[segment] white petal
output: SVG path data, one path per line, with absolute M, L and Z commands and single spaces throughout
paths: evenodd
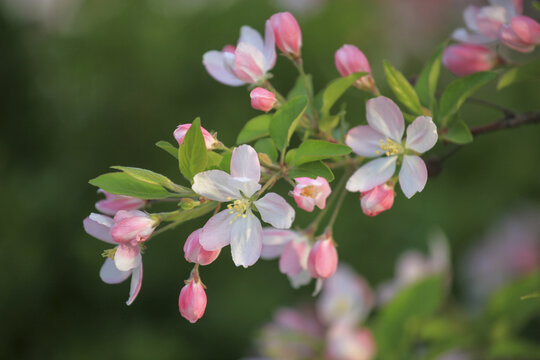
M 239 86 L 245 84 L 245 82 L 237 78 L 232 72 L 230 66 L 227 65 L 225 55 L 221 52 L 215 50 L 207 52 L 203 55 L 203 63 L 208 73 L 216 80 L 224 84 L 231 86 Z
M 358 169 L 351 177 L 348 181 L 346 187 L 348 191 L 355 192 L 359 191 L 362 192 L 370 190 L 377 186 L 382 184 L 389 180 L 393 175 L 395 171 L 397 157 L 394 156 L 376 159 L 369 162 Z
M 388 137 L 400 143 L 404 130 L 404 120 L 402 112 L 396 104 L 390 99 L 380 95 L 379 97 L 373 98 L 367 101 L 366 106 L 366 112 L 368 124 L 375 130 Z
M 285 245 L 290 241 L 299 236 L 295 231 L 278 229 L 271 227 L 267 227 L 263 229 L 263 247 L 262 249 L 261 258 L 268 260 L 276 258 L 280 256 L 282 252 Z
M 275 40 L 274 36 L 274 32 L 271 24 L 269 20 L 267 20 L 265 26 L 265 31 L 264 48 L 263 52 L 265 57 L 266 63 L 266 72 L 274 67 L 276 60 Z
M 419 153 L 423 153 L 427 151 L 433 147 L 436 143 L 438 138 L 437 129 L 436 125 L 432 121 L 431 117 L 419 116 L 408 126 L 407 131 L 406 148 L 411 149 Z
M 122 244 L 117 248 L 114 259 L 114 262 L 118 270 L 123 271 L 128 271 L 133 269 L 139 266 L 142 262 L 142 257 L 138 245 Z
M 113 239 L 111 233 L 111 229 L 115 224 L 114 220 L 107 216 L 95 213 L 91 213 L 88 217 L 83 220 L 83 226 L 86 232 L 90 235 L 98 239 L 112 244 L 116 243 Z
M 252 28 L 248 26 L 242 26 L 241 29 L 240 37 L 238 41 L 238 44 L 243 43 L 247 43 L 252 45 L 258 49 L 262 52 L 264 51 L 264 43 L 262 37 L 259 32 Z
M 466 26 L 471 30 L 478 32 L 479 30 L 477 25 L 476 16 L 479 11 L 479 7 L 473 5 L 469 5 L 463 12 L 463 16 Z
M 267 193 L 264 197 L 254 202 L 255 205 L 261 215 L 262 220 L 270 224 L 274 227 L 280 229 L 289 229 L 295 217 L 295 212 L 291 205 L 289 205 L 283 197 L 275 193 Z
M 199 173 L 194 176 L 194 181 L 192 187 L 193 191 L 198 194 L 206 197 L 212 200 L 223 202 L 241 198 L 241 196 L 236 183 L 231 182 L 231 176 L 225 172 L 220 170 L 209 170 L 204 172 Z
M 262 241 L 263 237 L 262 232 L 262 227 L 260 222 L 250 211 L 245 214 L 247 217 L 240 217 L 233 221 L 231 232 L 231 251 L 233 260 L 236 266 L 242 266 L 246 268 L 254 264 L 259 259 L 262 248 Z
M 254 148 L 248 145 L 241 145 L 233 150 L 230 166 L 231 174 L 234 178 L 246 178 L 258 183 L 260 179 L 260 164 L 257 153 Z
M 213 251 L 218 250 L 230 243 L 231 222 L 235 215 L 230 213 L 230 209 L 225 209 L 210 218 L 204 226 L 199 236 L 199 242 L 204 249 L 208 251 Z
M 381 149 L 381 145 L 380 141 L 385 140 L 385 136 L 380 133 L 369 126 L 365 125 L 352 128 L 346 135 L 345 142 L 356 154 L 367 157 L 374 157 L 378 156 Z
M 452 34 L 452 38 L 457 41 L 464 43 L 479 44 L 486 44 L 492 42 L 493 40 L 488 38 L 481 34 L 477 33 L 469 33 L 466 29 L 462 28 L 457 28 Z
M 308 270 L 304 270 L 298 274 L 294 276 L 288 276 L 288 277 L 293 288 L 297 289 L 301 286 L 308 284 L 310 282 L 312 278 Z
M 136 298 L 141 289 L 143 277 L 143 266 L 141 262 L 140 266 L 134 269 L 132 275 L 130 287 L 130 292 L 128 301 L 126 303 L 128 306 L 131 305 Z
M 247 178 L 235 178 L 231 177 L 230 182 L 230 186 L 235 189 L 240 193 L 238 194 L 243 194 L 243 197 L 250 197 L 257 191 L 262 187 L 259 183 Z
M 506 11 L 507 12 L 506 17 L 507 17 L 507 21 L 513 17 L 519 14 L 522 10 L 523 9 L 516 9 L 515 4 L 515 0 L 489 0 L 490 4 L 494 6 L 499 6 L 503 7 Z
M 126 280 L 130 276 L 132 272 L 131 270 L 127 271 L 122 271 L 118 270 L 113 260 L 109 258 L 107 258 L 104 263 L 100 270 L 100 277 L 102 281 L 108 284 L 117 284 L 122 282 Z
M 417 156 L 406 155 L 404 158 L 399 175 L 399 182 L 402 190 L 406 197 L 410 198 L 417 192 L 421 192 L 426 184 L 428 175 L 426 166 L 423 160 Z

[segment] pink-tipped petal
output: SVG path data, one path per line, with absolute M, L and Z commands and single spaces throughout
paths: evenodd
M 409 125 L 407 129 L 406 148 L 411 149 L 419 153 L 423 153 L 429 150 L 436 144 L 438 137 L 437 128 L 433 121 L 431 117 L 421 116 L 415 119 L 412 124 Z
M 375 130 L 389 138 L 397 142 L 401 142 L 404 130 L 404 119 L 401 111 L 397 105 L 390 99 L 380 95 L 379 97 L 373 98 L 367 101 L 366 106 L 366 113 L 368 124 Z
M 138 245 L 124 244 L 120 244 L 117 248 L 114 258 L 114 262 L 118 270 L 123 271 L 128 271 L 133 269 L 137 267 L 142 263 L 142 259 Z
M 286 244 L 290 241 L 299 236 L 296 232 L 289 230 L 276 229 L 271 227 L 263 228 L 263 250 L 262 248 L 261 258 L 268 260 L 276 258 L 280 256 Z
M 277 47 L 285 54 L 295 57 L 300 57 L 300 50 L 302 43 L 302 36 L 300 26 L 292 14 L 288 12 L 283 12 L 272 15 L 269 21 L 271 23 L 275 37 Z
M 235 75 L 240 79 L 251 84 L 256 83 L 264 77 L 266 70 L 266 60 L 262 51 L 253 45 L 246 43 L 239 43 L 236 49 L 234 67 L 235 65 Z
M 262 220 L 270 224 L 274 227 L 280 229 L 289 229 L 295 217 L 295 211 L 286 201 L 283 197 L 275 193 L 267 193 L 264 197 L 254 202 L 257 209 L 261 215 Z
M 276 103 L 276 99 L 275 94 L 261 87 L 257 87 L 250 92 L 251 105 L 254 109 L 259 110 L 266 112 L 270 111 Z
M 111 230 L 112 237 L 117 242 L 122 243 L 129 242 L 133 240 L 139 241 L 143 241 L 147 240 L 154 230 L 155 220 L 145 213 L 138 211 L 130 211 L 130 212 L 122 210 L 117 213 L 114 219 L 116 223 Z
M 410 198 L 417 192 L 421 192 L 426 185 L 428 175 L 426 166 L 423 160 L 417 156 L 405 155 L 399 175 L 399 182 L 402 190 L 406 197 Z
M 235 216 L 234 214 L 231 214 L 229 209 L 225 209 L 210 218 L 206 223 L 202 229 L 202 231 L 199 235 L 199 242 L 204 249 L 208 251 L 214 251 L 219 250 L 230 243 L 231 224 Z
M 465 8 L 465 9 L 463 13 L 463 16 L 466 26 L 471 30 L 478 32 L 478 29 L 476 17 L 480 9 L 478 6 L 470 5 Z
M 393 175 L 395 171 L 397 156 L 391 156 L 373 160 L 364 165 L 357 170 L 356 171 L 347 182 L 346 187 L 348 191 L 354 192 L 358 191 L 362 192 L 370 190 L 379 185 L 386 183 Z
M 184 138 L 187 132 L 191 126 L 191 124 L 180 124 L 176 129 L 173 134 L 179 145 L 183 145 Z M 213 148 L 216 143 L 216 139 L 204 128 L 201 126 L 200 128 L 204 139 L 206 148 L 209 149 Z
M 317 241 L 313 246 L 309 254 L 307 266 L 310 273 L 313 278 L 317 278 L 326 279 L 332 276 L 335 272 L 337 268 L 338 260 L 337 252 L 331 237 L 329 237 Z
M 143 277 L 143 268 L 142 261 L 140 265 L 141 266 L 139 266 L 134 269 L 133 269 L 131 281 L 130 286 L 130 290 L 129 297 L 126 303 L 129 306 L 133 303 L 141 289 Z
M 508 13 L 503 7 L 497 6 L 483 6 L 476 15 L 477 26 L 480 33 L 490 39 L 495 40 L 498 36 L 501 26 L 509 20 Z
M 269 71 L 275 66 L 276 60 L 277 54 L 276 56 L 275 43 L 275 38 L 271 23 L 267 20 L 265 24 L 265 32 L 264 47 L 263 52 L 265 59 L 265 71 Z
M 487 44 L 493 42 L 494 39 L 490 39 L 481 34 L 477 33 L 469 33 L 466 29 L 462 28 L 458 28 L 452 33 L 451 37 L 455 40 L 465 44 Z
M 279 268 L 281 273 L 286 274 L 293 277 L 299 274 L 306 269 L 307 265 L 307 260 L 309 253 L 309 246 L 306 241 L 289 241 L 284 248 L 279 263 Z
M 201 265 L 207 265 L 211 263 L 219 256 L 220 250 L 210 251 L 205 250 L 200 244 L 199 239 L 202 228 L 196 230 L 188 236 L 184 245 L 184 256 L 187 261 L 193 263 L 197 263 Z
M 361 196 L 361 206 L 363 213 L 369 216 L 375 216 L 382 212 L 387 210 L 391 208 L 393 204 L 395 195 L 393 186 L 389 186 L 386 184 L 382 184 L 366 192 L 363 192 Z
M 442 58 L 442 62 L 446 68 L 456 75 L 459 76 L 466 76 L 478 72 L 491 70 L 497 63 L 497 54 L 492 50 L 486 46 L 473 44 L 456 44 L 447 47 L 444 51 Z
M 222 202 L 230 201 L 232 199 L 237 199 L 241 198 L 238 185 L 232 181 L 231 176 L 225 172 L 220 170 L 210 170 L 199 173 L 194 176 L 192 188 L 194 192 L 211 200 Z
M 233 86 L 240 86 L 245 84 L 245 82 L 236 77 L 236 75 L 232 72 L 231 67 L 227 64 L 226 59 L 223 53 L 218 51 L 209 51 L 203 55 L 203 63 L 208 73 L 216 80 L 226 85 Z
M 231 174 L 234 178 L 248 179 L 254 182 L 258 183 L 260 179 L 260 164 L 259 159 L 257 153 L 254 148 L 248 145 L 241 145 L 234 149 L 232 154 L 230 166 Z
M 366 157 L 375 157 L 381 155 L 381 141 L 384 141 L 385 136 L 366 124 L 362 126 L 357 126 L 349 130 L 345 139 L 345 143 L 358 155 Z
M 132 270 L 126 271 L 122 271 L 118 270 L 113 260 L 109 258 L 107 258 L 102 266 L 100 270 L 100 277 L 102 281 L 108 284 L 116 284 L 120 283 L 124 281 L 132 274 Z
M 115 242 L 111 234 L 111 230 L 115 223 L 113 219 L 107 216 L 102 215 L 94 213 L 91 213 L 88 217 L 83 220 L 83 226 L 86 232 L 93 237 L 108 243 L 115 244 Z
M 240 36 L 238 41 L 238 45 L 244 43 L 250 44 L 262 52 L 264 49 L 264 42 L 262 37 L 258 31 L 246 25 L 241 27 Z
M 259 259 L 261 252 L 263 235 L 261 223 L 249 210 L 245 215 L 245 217 L 241 216 L 235 219 L 232 223 L 230 232 L 231 234 L 231 251 L 233 260 L 236 266 L 242 266 L 246 268 L 254 264 Z

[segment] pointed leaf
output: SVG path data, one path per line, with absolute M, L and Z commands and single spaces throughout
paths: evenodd
M 419 76 L 415 86 L 419 99 L 424 106 L 429 107 L 433 112 L 433 107 L 435 100 L 435 94 L 441 66 L 441 60 L 443 51 L 447 44 L 447 41 L 439 46 L 431 57 Z
M 330 111 L 332 107 L 346 91 L 349 88 L 361 77 L 368 74 L 365 72 L 361 72 L 359 73 L 354 73 L 346 77 L 336 79 L 329 83 L 327 87 L 323 90 L 322 95 L 322 103 L 320 111 L 323 117 L 330 115 Z
M 257 141 L 254 146 L 255 150 L 259 153 L 265 153 L 273 162 L 277 161 L 278 154 L 275 146 L 273 142 L 270 138 L 265 138 Z
M 388 84 L 399 101 L 416 115 L 422 115 L 422 111 L 420 101 L 414 89 L 407 79 L 405 78 L 403 74 L 393 67 L 391 64 L 384 60 L 384 68 Z
M 178 159 L 178 148 L 166 141 L 158 141 L 155 145 L 164 150 L 171 155 L 176 159 Z
M 152 184 L 159 185 L 167 189 L 175 192 L 179 194 L 188 195 L 194 192 L 190 189 L 176 184 L 166 177 L 162 175 L 146 169 L 132 167 L 116 166 L 112 166 L 111 168 L 123 171 L 123 172 L 136 179 L 144 182 Z
M 194 175 L 206 169 L 208 159 L 207 150 L 200 126 L 200 119 L 198 118 L 193 121 L 192 125 L 185 135 L 183 144 L 179 147 L 179 166 L 182 173 L 187 179 L 191 181 Z
M 334 175 L 328 166 L 327 166 L 321 161 L 316 161 L 293 167 L 289 171 L 289 175 L 291 178 L 302 177 L 307 177 L 315 179 L 318 175 L 326 179 L 330 182 L 334 180 Z
M 307 107 L 307 98 L 303 96 L 299 96 L 290 100 L 281 107 L 273 116 L 269 126 L 270 134 L 277 148 L 282 151 L 286 148 L 299 120 L 303 115 Z
M 444 139 L 453 143 L 459 144 L 461 145 L 469 143 L 473 141 L 473 136 L 470 131 L 469 128 L 465 122 L 461 120 L 457 120 L 452 122 L 447 131 L 442 137 Z
M 112 194 L 130 196 L 142 199 L 158 199 L 178 196 L 178 194 L 174 194 L 169 192 L 161 186 L 143 181 L 137 179 L 123 172 L 115 172 L 101 175 L 89 181 L 89 183 L 106 191 Z
M 244 126 L 238 135 L 236 142 L 238 144 L 242 144 L 246 143 L 265 137 L 269 136 L 269 126 L 272 116 L 268 114 L 264 114 L 256 117 L 248 121 Z
M 299 146 L 296 152 L 294 163 L 298 165 L 319 160 L 326 159 L 333 157 L 346 155 L 352 152 L 351 148 L 342 144 L 332 143 L 320 140 L 307 140 Z
M 521 66 L 512 68 L 503 74 L 499 79 L 497 86 L 497 90 L 500 90 L 508 86 L 523 82 L 534 81 L 540 81 L 540 59 L 538 59 Z

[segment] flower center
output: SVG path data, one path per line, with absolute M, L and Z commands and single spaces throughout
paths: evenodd
M 387 138 L 384 140 L 379 140 L 381 150 L 383 151 L 386 156 L 393 156 L 403 152 L 403 148 L 401 144 L 391 139 Z M 376 154 L 380 154 L 381 152 L 382 151 L 378 150 L 377 149 Z
M 301 189 L 300 194 L 302 196 L 313 198 L 315 197 L 315 186 L 313 185 L 309 185 Z
M 235 220 L 240 217 L 245 218 L 246 216 L 246 212 L 250 207 L 251 203 L 250 203 L 249 199 L 238 199 L 240 200 L 236 200 L 232 203 L 227 205 L 230 214 L 236 214 L 230 222 L 230 224 L 232 224 L 234 220 Z

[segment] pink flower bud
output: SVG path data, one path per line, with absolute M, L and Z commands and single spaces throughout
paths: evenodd
M 272 26 L 277 47 L 285 54 L 291 56 L 296 59 L 300 57 L 300 49 L 302 45 L 302 36 L 300 26 L 292 14 L 288 12 L 283 12 L 272 15 L 269 20 Z
M 363 52 L 353 45 L 344 45 L 335 52 L 335 64 L 338 71 L 343 77 L 345 77 L 358 72 L 366 72 L 370 74 L 359 79 L 355 84 L 356 87 L 369 91 L 373 91 L 376 89 L 374 81 L 371 75 L 371 69 L 367 59 Z
M 361 194 L 361 203 L 362 211 L 367 215 L 372 217 L 378 215 L 378 214 L 391 208 L 393 204 L 394 200 L 394 188 L 386 184 L 382 184 L 372 189 Z
M 251 91 L 250 95 L 251 101 L 251 106 L 255 109 L 260 110 L 266 112 L 270 111 L 274 106 L 276 102 L 276 97 L 273 93 L 261 87 L 257 87 Z
M 146 205 L 147 201 L 133 197 L 111 194 L 101 189 L 97 190 L 105 195 L 105 199 L 98 201 L 95 205 L 96 209 L 104 214 L 111 215 L 115 215 L 118 211 L 123 210 L 136 210 Z
M 536 45 L 540 44 L 540 24 L 530 17 L 524 16 L 514 16 L 511 20 L 509 25 L 503 25 L 500 34 L 501 42 L 513 49 L 520 52 L 527 53 L 533 51 Z
M 466 76 L 477 72 L 490 70 L 498 63 L 497 55 L 495 52 L 485 46 L 473 44 L 459 44 L 449 46 L 445 49 L 442 58 L 442 62 L 446 68 L 456 75 L 459 76 Z
M 234 45 L 228 44 L 224 46 L 222 50 L 222 53 L 227 53 L 234 54 L 236 49 L 236 47 Z
M 202 247 L 199 242 L 199 236 L 203 228 L 196 230 L 188 236 L 184 246 L 185 259 L 189 262 L 193 263 L 197 263 L 201 265 L 207 265 L 213 262 L 218 256 L 220 252 L 220 249 L 213 251 L 208 251 L 203 248 Z
M 178 303 L 180 312 L 183 317 L 192 323 L 194 323 L 203 316 L 207 302 L 207 297 L 202 284 L 199 279 L 190 279 L 189 281 L 181 290 Z
M 187 132 L 191 126 L 191 124 L 182 124 L 178 126 L 174 132 L 174 136 L 177 141 L 179 145 L 182 145 L 185 136 Z M 207 149 L 211 149 L 216 145 L 217 141 L 208 131 L 201 126 L 201 132 L 202 132 L 205 143 L 205 145 Z
M 117 212 L 114 218 L 115 224 L 111 230 L 111 234 L 114 240 L 119 243 L 125 243 L 133 241 L 140 242 L 146 241 L 149 238 L 157 224 L 156 220 L 149 215 L 141 211 L 135 210 L 128 211 L 122 210 Z
M 319 240 L 314 244 L 309 254 L 308 261 L 308 270 L 313 278 L 318 278 L 325 279 L 330 277 L 336 272 L 338 261 L 338 255 L 331 236 L 326 236 L 328 237 Z
M 320 209 L 324 209 L 326 205 L 326 200 L 331 193 L 331 189 L 328 182 L 325 178 L 319 176 L 315 179 L 304 177 L 294 178 L 297 183 L 292 193 L 297 204 L 301 208 L 307 211 L 312 212 L 315 206 L 319 207 Z

